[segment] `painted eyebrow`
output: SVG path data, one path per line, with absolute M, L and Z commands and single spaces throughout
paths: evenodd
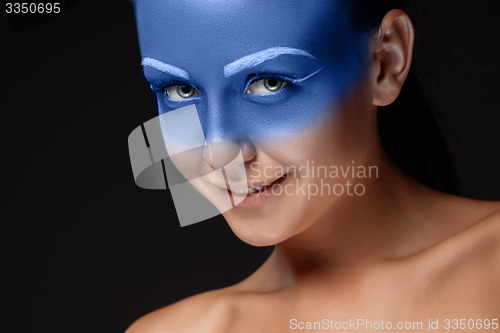
M 262 50 L 257 52 L 243 57 L 232 62 L 224 67 L 224 76 L 227 78 L 249 68 L 254 67 L 264 62 L 275 58 L 281 55 L 293 55 L 304 56 L 312 59 L 317 60 L 316 58 L 308 52 L 300 49 L 285 47 L 275 47 Z
M 168 64 L 156 59 L 148 57 L 144 57 L 141 63 L 143 67 L 144 66 L 147 66 L 155 69 L 162 72 L 173 75 L 186 80 L 189 80 L 189 76 L 188 72 L 180 68 L 173 65 Z

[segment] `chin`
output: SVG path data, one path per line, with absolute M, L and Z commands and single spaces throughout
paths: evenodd
M 300 195 L 286 195 L 283 193 L 280 195 L 275 195 L 269 192 L 261 194 L 253 194 L 252 197 L 246 198 L 243 204 L 223 213 L 223 215 L 235 235 L 243 241 L 254 246 L 271 246 L 282 242 L 300 233 L 305 230 L 312 224 L 315 219 L 311 213 L 319 211 L 318 203 Z M 291 181 L 287 178 L 284 182 L 284 185 Z
M 296 223 L 283 223 L 284 217 L 276 218 L 272 215 L 262 218 L 257 218 L 250 216 L 241 216 L 238 212 L 230 211 L 223 214 L 228 224 L 236 236 L 246 243 L 257 247 L 272 246 L 277 244 L 285 240 L 291 236 L 292 232 L 290 226 Z

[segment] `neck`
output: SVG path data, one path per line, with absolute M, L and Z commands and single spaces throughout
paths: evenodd
M 380 147 L 380 158 L 375 161 L 379 168 L 379 177 L 364 183 L 367 192 L 362 196 L 341 197 L 324 215 L 305 231 L 277 245 L 274 255 L 291 278 L 286 281 L 298 281 L 314 277 L 315 282 L 322 277 L 329 280 L 347 278 L 355 271 L 363 270 L 377 262 L 410 256 L 431 246 L 440 240 L 434 226 L 440 224 L 429 217 L 436 215 L 422 208 L 430 208 L 438 193 L 418 183 L 402 172 L 385 156 Z

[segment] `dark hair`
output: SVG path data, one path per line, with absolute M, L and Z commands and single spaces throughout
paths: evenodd
M 413 65 L 407 78 L 400 95 L 395 102 L 388 106 L 379 108 L 378 115 L 378 128 L 383 147 L 392 160 L 405 172 L 417 180 L 428 186 L 444 192 L 458 194 L 458 183 L 454 163 L 443 134 L 443 129 L 439 124 L 439 112 L 433 108 L 430 99 L 424 95 L 418 79 L 419 75 L 415 70 L 417 66 Z M 412 17 L 421 5 L 410 1 L 384 0 L 340 0 L 340 3 L 349 14 L 349 19 L 353 28 L 362 33 L 374 33 L 377 29 L 383 18 L 391 9 L 399 8 L 405 10 L 414 22 L 416 30 L 416 41 L 418 41 L 418 24 Z M 412 62 L 417 63 L 422 60 L 415 54 Z

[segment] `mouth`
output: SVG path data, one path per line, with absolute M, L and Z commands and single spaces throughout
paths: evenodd
M 256 194 L 260 192 L 263 192 L 271 187 L 276 184 L 279 183 L 287 177 L 287 174 L 286 174 L 269 183 L 262 185 L 250 188 L 237 190 L 238 189 L 234 189 L 228 188 L 226 189 L 233 194 L 240 195 L 249 195 Z
M 241 209 L 258 209 L 262 207 L 270 200 L 274 197 L 279 196 L 278 191 L 274 191 L 274 187 L 278 186 L 288 178 L 288 173 L 282 176 L 269 183 L 264 183 L 261 185 L 244 189 L 231 189 L 227 188 L 225 189 L 230 196 L 232 201 L 233 207 Z

